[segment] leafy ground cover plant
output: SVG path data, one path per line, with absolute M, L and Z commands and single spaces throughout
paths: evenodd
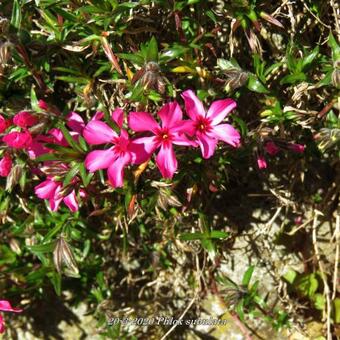
M 4 311 L 23 312 L 11 316 L 12 324 L 7 323 L 7 335 L 26 337 L 28 331 L 38 338 L 62 335 L 58 325 L 64 319 L 71 323 L 80 324 L 71 311 L 83 304 L 96 321 L 88 335 L 114 339 L 155 338 L 233 338 L 233 330 L 212 325 L 202 330 L 197 320 L 206 319 L 205 300 L 211 295 L 224 305 L 216 320 L 227 318 L 244 338 L 281 338 L 331 339 L 339 335 L 339 296 L 338 273 L 340 225 L 339 208 L 339 56 L 339 5 L 333 1 L 170 1 L 157 0 L 121 1 L 111 0 L 97 1 L 3 0 L 0 5 L 0 264 L 0 296 Z M 48 326 L 40 311 L 50 315 Z M 51 312 L 51 300 L 55 303 L 55 311 Z

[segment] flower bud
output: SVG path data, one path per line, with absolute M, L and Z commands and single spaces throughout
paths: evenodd
M 48 104 L 43 100 L 39 100 L 38 103 L 39 108 L 46 111 L 48 110 Z
M 10 156 L 6 154 L 0 161 L 0 176 L 3 177 L 7 177 L 11 170 L 12 166 L 12 160 Z
M 264 147 L 265 150 L 269 155 L 274 156 L 280 151 L 279 147 L 272 141 L 270 141 L 266 143 Z
M 291 143 L 292 144 L 288 144 L 288 149 L 294 152 L 299 153 L 303 153 L 305 149 L 305 146 L 301 144 Z
M 31 145 L 32 141 L 32 139 L 31 135 L 28 131 L 20 132 L 15 131 L 9 133 L 3 137 L 3 142 L 4 142 L 9 146 L 18 149 L 23 149 L 27 148 Z
M 11 191 L 13 188 L 19 181 L 22 175 L 22 169 L 23 171 L 22 165 L 16 164 L 11 170 L 7 178 L 6 189 L 7 191 Z
M 262 170 L 262 169 L 266 169 L 267 167 L 267 163 L 264 157 L 263 156 L 259 156 L 257 159 L 257 162 L 258 168 Z
M 55 248 L 53 252 L 53 258 L 55 266 L 59 274 L 61 272 L 62 267 L 63 263 L 69 270 L 76 274 L 80 273 L 78 268 L 72 251 L 69 245 L 62 236 L 57 240 Z
M 16 239 L 12 238 L 11 238 L 9 242 L 9 245 L 12 251 L 16 253 L 18 255 L 20 255 L 22 253 L 19 242 Z
M 29 112 L 25 111 L 21 111 L 14 116 L 13 121 L 14 124 L 22 128 L 25 128 L 30 127 L 34 125 L 38 122 L 37 118 L 30 114 Z
M 5 119 L 1 114 L 0 117 L 0 133 L 3 133 L 10 125 L 10 121 Z

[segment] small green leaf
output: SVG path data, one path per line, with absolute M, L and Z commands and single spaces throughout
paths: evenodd
M 330 33 L 328 43 L 332 50 L 332 55 L 333 61 L 336 61 L 340 59 L 340 47 L 337 42 L 332 33 Z
M 22 10 L 20 5 L 19 0 L 14 0 L 13 3 L 12 11 L 11 24 L 17 29 L 19 29 L 21 24 L 22 16 Z
M 57 160 L 66 160 L 64 159 L 66 158 L 61 155 L 59 155 L 51 153 L 46 153 L 48 154 L 44 154 L 36 158 L 35 161 L 38 162 L 52 161 Z
M 27 246 L 28 249 L 33 252 L 46 253 L 48 253 L 53 252 L 53 251 L 55 247 L 55 241 L 53 241 L 46 243 L 37 245 L 29 246 Z
M 68 130 L 63 124 L 59 124 L 58 128 L 62 131 L 63 135 L 70 146 L 76 151 L 83 153 L 83 151 L 82 149 L 75 141 Z
M 236 306 L 235 310 L 239 317 L 241 321 L 244 321 L 244 302 L 242 298 L 241 302 L 240 300 Z
M 289 269 L 283 276 L 283 277 L 288 283 L 293 284 L 297 276 L 297 275 L 296 271 L 295 271 L 291 269 Z
M 208 238 L 208 235 L 204 233 L 195 232 L 193 233 L 183 233 L 179 235 L 179 239 L 182 240 L 186 241 L 195 240 L 200 240 Z
M 301 72 L 302 73 L 292 74 L 287 75 L 281 79 L 280 83 L 281 85 L 288 84 L 294 84 L 301 81 L 305 81 L 307 78 L 305 74 Z
M 147 46 L 146 61 L 153 61 L 158 62 L 158 45 L 157 41 L 155 37 L 152 37 Z
M 120 58 L 131 61 L 132 62 L 140 66 L 142 66 L 144 63 L 144 59 L 141 55 L 137 53 L 135 54 L 117 53 L 116 55 Z
M 249 284 L 254 271 L 255 266 L 251 265 L 253 266 L 250 266 L 244 274 L 242 280 L 242 284 L 244 287 L 248 287 Z
M 79 168 L 79 172 L 83 182 L 84 186 L 87 187 L 91 180 L 94 174 L 92 173 L 87 173 L 84 163 L 81 163 Z
M 58 296 L 62 295 L 61 294 L 61 275 L 59 273 L 55 272 L 53 272 L 52 275 L 48 275 L 51 281 L 55 291 Z
M 254 92 L 261 93 L 269 93 L 269 92 L 263 84 L 259 81 L 255 75 L 251 74 L 249 74 L 247 88 L 248 86 L 248 89 Z
M 302 64 L 302 69 L 306 68 L 308 66 L 314 61 L 317 56 L 319 52 L 319 48 L 318 46 L 314 48 L 312 52 L 305 57 L 304 58 Z
M 323 311 L 325 308 L 326 302 L 325 298 L 323 294 L 318 293 L 316 294 L 315 294 L 313 298 L 314 306 L 317 309 Z
M 304 295 L 309 297 L 313 297 L 313 296 L 316 292 L 319 286 L 319 284 L 315 273 L 311 273 L 313 274 L 305 274 L 297 278 L 296 282 L 294 282 L 294 286 L 296 286 L 299 291 Z
M 336 324 L 340 324 L 340 298 L 335 298 L 333 302 L 334 306 L 334 321 Z
M 67 174 L 64 179 L 63 184 L 64 187 L 68 185 L 76 175 L 79 171 L 80 167 L 82 163 L 76 163 Z
M 229 235 L 229 233 L 221 231 L 213 230 L 210 233 L 210 238 L 213 239 L 224 239 L 228 237 Z
M 39 106 L 38 104 L 38 100 L 34 89 L 34 86 L 32 86 L 31 89 L 30 100 L 31 98 L 31 104 L 32 110 L 37 111 L 35 112 L 40 112 L 42 111 Z

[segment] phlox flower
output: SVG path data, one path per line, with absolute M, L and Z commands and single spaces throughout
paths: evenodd
M 53 128 L 49 130 L 47 135 L 38 135 L 34 137 L 30 146 L 28 150 L 29 158 L 34 159 L 42 155 L 50 152 L 54 152 L 54 150 L 50 149 L 45 146 L 46 143 L 59 145 L 65 147 L 69 146 L 61 130 L 57 128 Z M 70 133 L 73 138 L 77 141 L 82 132 L 86 125 L 82 117 L 78 113 L 72 112 L 67 115 L 66 119 L 67 121 L 66 125 L 71 129 Z M 102 119 L 104 115 L 103 112 L 98 112 L 93 116 L 92 120 L 97 120 Z
M 192 125 L 190 122 L 182 120 L 182 110 L 177 102 L 171 102 L 164 105 L 158 113 L 162 124 L 158 124 L 156 120 L 148 113 L 144 112 L 131 112 L 129 115 L 129 127 L 136 132 L 150 132 L 152 136 L 138 138 L 134 140 L 135 143 L 144 144 L 147 153 L 152 154 L 155 150 L 159 148 L 159 151 L 156 157 L 156 164 L 164 178 L 172 178 L 177 169 L 178 163 L 173 148 L 173 144 L 187 146 L 197 146 L 197 144 L 186 137 L 185 133 L 191 134 L 192 130 Z
M 78 204 L 75 189 L 71 188 L 71 192 L 65 194 L 62 190 L 63 186 L 63 183 L 54 179 L 52 176 L 48 176 L 46 180 L 41 183 L 34 188 L 36 195 L 40 198 L 49 200 L 50 206 L 51 211 L 57 211 L 59 207 L 61 202 L 64 202 L 67 207 L 73 212 L 78 211 Z
M 147 160 L 148 155 L 142 146 L 130 140 L 128 133 L 125 129 L 121 129 L 120 136 L 107 124 L 99 120 L 91 120 L 86 126 L 83 131 L 83 136 L 90 145 L 112 144 L 111 148 L 104 150 L 95 150 L 90 152 L 85 159 L 85 166 L 91 173 L 101 169 L 107 169 L 108 177 L 110 182 L 113 187 L 122 187 L 123 185 L 124 168 L 130 164 L 139 164 Z M 120 128 L 122 128 L 123 120 L 122 116 L 124 112 L 120 109 L 116 109 L 112 114 L 112 118 Z
M 14 308 L 11 305 L 9 301 L 5 300 L 0 300 L 0 311 L 7 312 L 13 312 L 18 313 L 22 312 L 22 309 Z M 0 333 L 4 333 L 5 329 L 5 325 L 4 320 L 1 314 L 0 315 Z
M 226 99 L 214 101 L 206 112 L 202 103 L 197 97 L 192 90 L 185 90 L 182 94 L 185 104 L 186 111 L 193 124 L 193 131 L 195 134 L 197 142 L 201 149 L 203 158 L 209 158 L 214 154 L 218 140 L 221 140 L 235 147 L 240 146 L 240 134 L 231 124 L 220 124 L 231 111 L 236 108 L 237 105 L 235 101 L 231 99 Z

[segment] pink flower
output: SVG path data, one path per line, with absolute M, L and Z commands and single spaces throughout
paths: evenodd
M 261 169 L 266 169 L 267 167 L 267 163 L 264 157 L 263 156 L 259 156 L 257 159 L 257 164 L 260 170 Z
M 292 143 L 287 145 L 288 149 L 294 152 L 299 153 L 303 153 L 305 149 L 305 146 L 301 144 Z
M 148 157 L 148 156 L 143 147 L 130 140 L 126 130 L 122 129 L 120 136 L 110 127 L 104 122 L 97 120 L 91 120 L 86 126 L 83 132 L 83 136 L 88 143 L 94 145 L 110 143 L 114 145 L 107 150 L 96 150 L 89 153 L 85 160 L 85 166 L 90 172 L 94 172 L 100 169 L 108 169 L 108 178 L 113 187 L 123 187 L 123 169 L 129 164 L 139 164 L 145 161 Z
M 63 186 L 62 182 L 56 181 L 51 177 L 48 177 L 47 179 L 38 185 L 34 189 L 36 195 L 40 198 L 49 200 L 51 211 L 57 211 L 62 200 L 68 208 L 73 212 L 78 211 L 78 204 L 74 188 L 69 194 L 65 195 L 61 192 Z
M 226 99 L 214 101 L 207 112 L 206 111 L 202 103 L 197 97 L 192 90 L 188 90 L 183 92 L 182 96 L 185 102 L 186 112 L 193 122 L 193 126 L 196 137 L 204 158 L 210 158 L 214 153 L 218 141 L 221 140 L 235 147 L 240 146 L 240 134 L 231 124 L 220 124 L 224 119 L 237 105 L 235 101 L 231 99 Z
M 2 133 L 9 127 L 10 123 L 9 121 L 5 119 L 1 114 L 0 116 L 0 133 Z
M 279 147 L 272 141 L 268 141 L 265 145 L 264 147 L 266 151 L 269 155 L 274 156 L 280 151 Z
M 39 120 L 28 112 L 24 111 L 21 111 L 14 116 L 13 121 L 14 124 L 22 128 L 26 128 L 35 125 L 38 121 Z
M 14 308 L 11 305 L 9 301 L 5 300 L 0 300 L 0 311 L 9 312 L 13 312 L 18 313 L 22 312 L 22 309 Z M 4 333 L 5 329 L 5 324 L 2 315 L 0 315 L 0 333 Z
M 23 149 L 27 148 L 31 145 L 32 141 L 32 139 L 31 135 L 28 131 L 20 132 L 15 131 L 9 133 L 3 137 L 3 142 L 5 142 L 8 146 L 19 149 Z
M 143 132 L 147 131 L 151 132 L 153 136 L 138 138 L 133 142 L 144 144 L 146 152 L 150 154 L 154 152 L 158 147 L 160 149 L 156 157 L 156 163 L 161 173 L 164 178 L 172 178 L 177 168 L 177 159 L 176 159 L 172 144 L 188 146 L 197 146 L 197 144 L 187 138 L 184 133 L 192 134 L 192 122 L 182 120 L 182 111 L 177 102 L 170 102 L 172 103 L 165 104 L 158 113 L 162 123 L 160 126 L 153 117 L 149 113 L 143 112 L 131 112 L 129 116 L 129 125 L 131 129 L 137 132 Z
M 7 177 L 9 174 L 12 167 L 12 160 L 10 156 L 6 154 L 0 161 L 0 176 L 5 177 Z

